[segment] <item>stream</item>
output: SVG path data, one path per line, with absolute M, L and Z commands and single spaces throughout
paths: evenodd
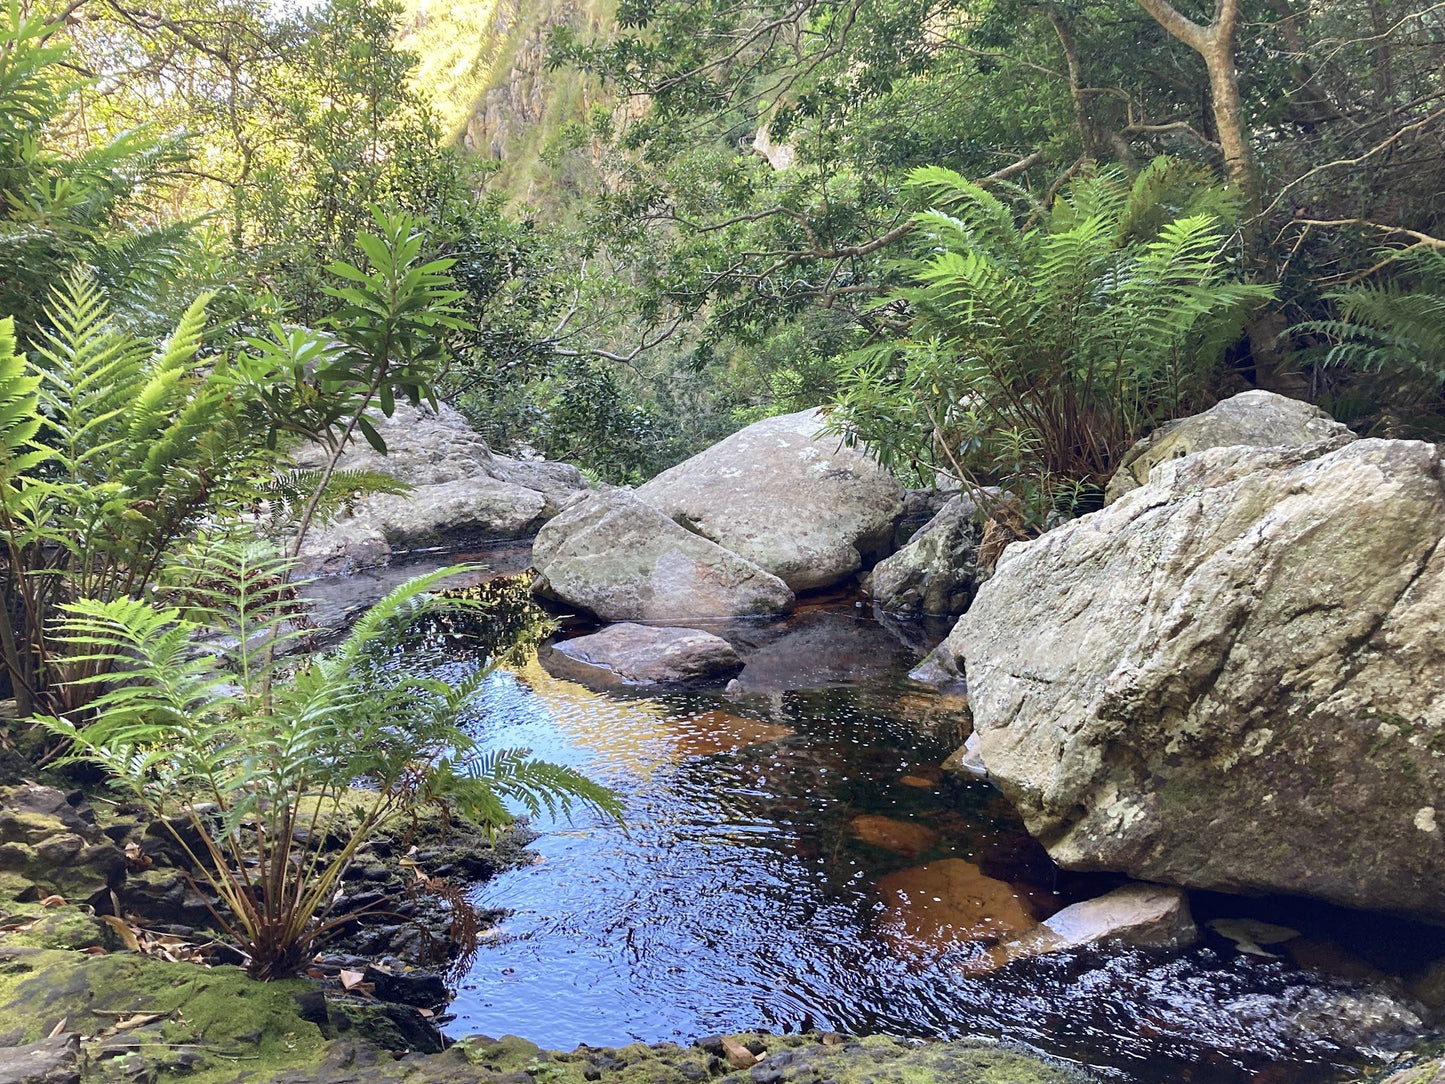
M 616 789 L 626 804 L 625 828 L 584 817 L 536 820 L 535 863 L 475 886 L 473 902 L 508 914 L 461 977 L 448 1034 L 521 1035 L 547 1048 L 690 1040 L 719 1032 L 829 1030 L 935 1039 L 974 1037 L 1013 1043 L 1089 1068 L 1099 1079 L 1135 1082 L 1327 1082 L 1348 1080 L 1421 1036 L 1422 1028 L 1397 977 L 1445 948 L 1442 931 L 1305 902 L 1191 895 L 1202 942 L 1184 953 L 1061 953 L 982 968 L 986 948 L 1074 901 L 1114 888 L 1119 878 L 1064 874 L 1028 835 L 996 787 L 943 774 L 939 764 L 961 743 L 964 701 L 908 682 L 905 674 L 948 629 L 879 619 L 847 595 L 812 601 L 784 621 L 722 627 L 748 661 L 734 689 L 651 695 L 585 686 L 551 654 L 489 677 L 469 722 L 484 748 L 525 747 L 543 759 L 574 766 Z M 1247 953 L 1208 923 L 1242 918 L 1286 925 L 1287 940 Z M 453 656 L 439 666 L 454 677 L 477 661 Z

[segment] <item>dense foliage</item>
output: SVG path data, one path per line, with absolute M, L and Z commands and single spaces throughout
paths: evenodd
M 835 421 L 927 479 L 943 472 L 980 493 L 985 482 L 1000 484 L 1022 503 L 1028 523 L 1043 524 L 1051 513 L 1094 504 L 1123 452 L 1138 436 L 1206 399 L 1224 348 L 1237 337 L 1247 315 L 1274 291 L 1232 279 L 1221 217 L 1234 215 L 1233 203 L 1200 170 L 1160 157 L 1129 182 L 1115 170 L 1077 178 L 1047 207 L 1014 208 L 948 170 L 924 169 L 914 174 L 907 191 L 927 209 L 916 216 L 915 240 L 924 255 L 901 266 L 911 285 L 897 290 L 880 304 L 905 303 L 910 314 L 905 337 L 859 352 Z

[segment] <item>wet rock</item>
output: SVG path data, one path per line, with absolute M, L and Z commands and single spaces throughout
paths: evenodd
M 80 1034 L 72 1032 L 25 1045 L 0 1049 L 0 1084 L 80 1084 L 82 1073 Z
M 964 495 L 956 495 L 898 551 L 879 562 L 864 580 L 864 590 L 884 611 L 907 614 L 956 615 L 966 610 L 973 596 L 977 574 L 977 552 L 980 536 L 976 521 L 978 510 L 972 499 Z
M 724 617 L 785 612 L 793 603 L 792 591 L 782 581 L 747 560 L 683 528 L 627 491 L 612 489 L 588 494 L 542 528 L 534 544 L 533 561 L 539 573 L 536 591 L 610 621 L 665 620 L 694 617 Z
M 655 627 L 626 622 L 612 625 L 596 633 L 559 642 L 553 645 L 553 652 L 576 664 L 604 671 L 632 684 L 690 684 L 707 681 L 742 668 L 742 660 L 728 641 L 702 630 L 671 627 Z
M 938 833 L 923 825 L 874 814 L 864 814 L 853 818 L 849 823 L 850 831 L 865 843 L 888 850 L 906 857 L 916 859 L 931 849 L 938 842 Z
M 374 984 L 376 997 L 384 1001 L 393 1001 L 428 1009 L 436 1009 L 446 1004 L 451 995 L 442 976 L 428 972 L 394 971 L 373 966 L 365 969 L 363 980 Z
M 1277 955 L 1266 950 L 1263 945 L 1280 945 L 1301 936 L 1298 930 L 1252 919 L 1218 919 L 1207 923 L 1211 930 L 1232 942 L 1238 951 L 1251 955 L 1263 957 L 1273 957 Z
M 1065 947 L 1075 947 L 1103 942 L 1109 942 L 1136 948 L 1163 949 L 1182 949 L 1198 940 L 1198 931 L 1192 918 L 1186 896 L 1178 889 L 1157 885 L 1138 883 L 1123 886 L 1101 896 L 1066 907 L 1043 922 L 1042 926 Z
M 1209 448 L 1236 446 L 1306 448 L 1313 456 L 1332 451 L 1355 439 L 1354 433 L 1313 405 L 1268 391 L 1252 390 L 1228 398 L 1203 413 L 1166 424 L 1135 444 L 1126 454 L 1106 490 L 1106 504 L 1145 484 L 1152 469 L 1162 462 Z
M 926 657 L 915 667 L 908 672 L 909 679 L 931 687 L 942 689 L 961 684 L 964 678 L 957 659 L 945 645 L 941 645 Z
M 739 692 L 776 692 L 849 686 L 872 678 L 887 679 L 912 660 L 908 650 L 874 622 L 847 614 L 817 610 L 797 613 L 786 622 L 765 629 L 730 632 L 746 662 L 737 679 Z
M 403 495 L 375 494 L 361 499 L 334 522 L 311 532 L 303 546 L 302 561 L 306 569 L 334 574 L 386 561 L 397 551 L 438 544 L 450 538 L 515 538 L 530 534 L 588 487 L 580 472 L 570 465 L 496 455 L 455 410 L 443 404 L 438 412 L 400 402 L 390 419 L 375 411 L 369 417 L 388 446 L 385 457 L 359 439 L 342 457 L 339 469 L 372 471 L 390 475 L 413 487 Z M 306 447 L 295 457 L 301 467 L 318 468 L 324 460 L 319 448 Z
M 796 592 L 838 583 L 891 549 L 894 525 L 905 510 L 905 494 L 898 482 L 862 450 L 845 447 L 840 437 L 820 432 L 825 420 L 820 410 L 809 410 L 757 422 L 637 488 L 637 496 L 685 527 L 739 555 L 781 579 Z
M 1288 893 L 1445 922 L 1441 794 L 1445 792 L 1445 619 L 1445 500 L 1438 447 L 1423 442 L 1368 439 L 1316 458 L 1308 449 L 1215 448 L 1162 463 L 1144 486 L 1104 509 L 1006 550 L 997 570 L 946 642 L 946 650 L 964 663 L 983 763 L 1055 860 L 1067 869 L 1120 871 L 1141 879 L 1223 891 Z
M 1199 936 L 1184 893 L 1178 889 L 1141 883 L 1125 885 L 1101 896 L 1066 907 L 1042 922 L 1038 928 L 1024 938 L 998 946 L 980 964 L 985 970 L 1013 960 L 1058 951 L 1068 951 L 1095 945 L 1156 950 L 1179 950 L 1194 944 Z
M 975 734 L 970 734 L 963 745 L 944 761 L 943 769 L 947 772 L 978 779 L 988 779 L 988 771 L 981 756 L 979 737 Z

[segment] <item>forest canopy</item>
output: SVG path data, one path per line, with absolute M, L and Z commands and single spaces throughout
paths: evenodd
M 1445 360 L 1438 319 L 1445 241 L 1445 14 L 1429 2 L 1220 0 L 1212 12 L 1150 0 L 1041 4 L 944 0 L 660 0 L 531 9 L 512 36 L 494 34 L 497 9 L 483 0 L 446 14 L 385 0 L 333 0 L 290 7 L 249 0 L 81 0 L 64 5 L 10 5 L 0 55 L 0 94 L 10 125 L 0 141 L 0 304 L 23 334 L 46 327 L 42 298 L 78 266 L 104 288 L 119 317 L 150 333 L 169 327 L 199 290 L 215 290 L 218 323 L 244 336 L 278 318 L 314 324 L 334 311 L 325 267 L 346 255 L 374 205 L 424 221 L 431 254 L 452 259 L 466 328 L 453 331 L 439 388 L 497 447 L 569 459 L 609 481 L 639 480 L 765 414 L 839 401 L 838 425 L 908 470 L 1032 475 L 1053 501 L 1095 486 L 1122 442 L 1173 414 L 1252 385 L 1312 398 L 1359 428 L 1405 434 L 1434 432 Z M 1180 343 L 1190 378 L 1119 429 L 1084 469 L 1041 454 L 1051 422 L 990 419 L 1014 450 L 967 445 L 956 403 L 1001 393 L 1000 370 L 976 387 L 980 338 L 941 326 L 933 310 L 947 259 L 998 259 L 989 239 L 951 211 L 936 170 L 981 189 L 1028 250 L 1059 234 L 1062 213 L 1109 220 L 1116 208 L 1078 205 L 1078 193 L 1134 184 L 1135 234 L 1099 248 L 1085 277 L 1107 276 L 1196 211 L 1210 216 L 1197 284 L 1251 301 L 1203 339 Z M 900 414 L 927 353 L 955 399 L 932 424 Z M 1053 288 L 1047 265 L 1004 269 L 1035 298 Z M 1029 334 L 1089 337 L 1043 307 Z M 1119 298 L 1090 295 L 1102 324 L 1133 319 Z M 456 39 L 459 25 L 477 32 L 470 68 Z M 1121 354 L 1114 363 L 1152 373 L 1157 362 Z M 535 115 L 507 114 L 524 87 Z M 529 143 L 503 137 L 527 121 Z

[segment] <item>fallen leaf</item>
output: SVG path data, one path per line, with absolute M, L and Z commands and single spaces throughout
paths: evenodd
M 432 1010 L 425 1008 L 418 1008 L 417 1010 L 418 1014 L 425 1018 L 433 1018 L 435 1014 Z
M 124 921 L 112 915 L 101 915 L 97 917 L 114 931 L 128 951 L 140 953 L 141 947 L 135 931 Z
M 53 1038 L 61 1034 L 65 1031 L 68 1021 L 68 1017 L 64 1017 L 58 1022 L 50 1032 L 48 1037 Z
M 157 1012 L 155 1013 L 139 1013 L 117 1022 L 112 1029 L 116 1032 L 121 1032 L 145 1026 L 162 1019 L 170 1014 Z
M 39 902 L 41 906 L 47 908 L 52 908 L 66 905 L 67 901 L 64 897 L 57 894 L 53 894 L 46 897 Z
M 364 982 L 364 972 L 351 970 L 342 969 L 339 973 L 339 977 L 344 989 L 349 991 L 360 985 Z

